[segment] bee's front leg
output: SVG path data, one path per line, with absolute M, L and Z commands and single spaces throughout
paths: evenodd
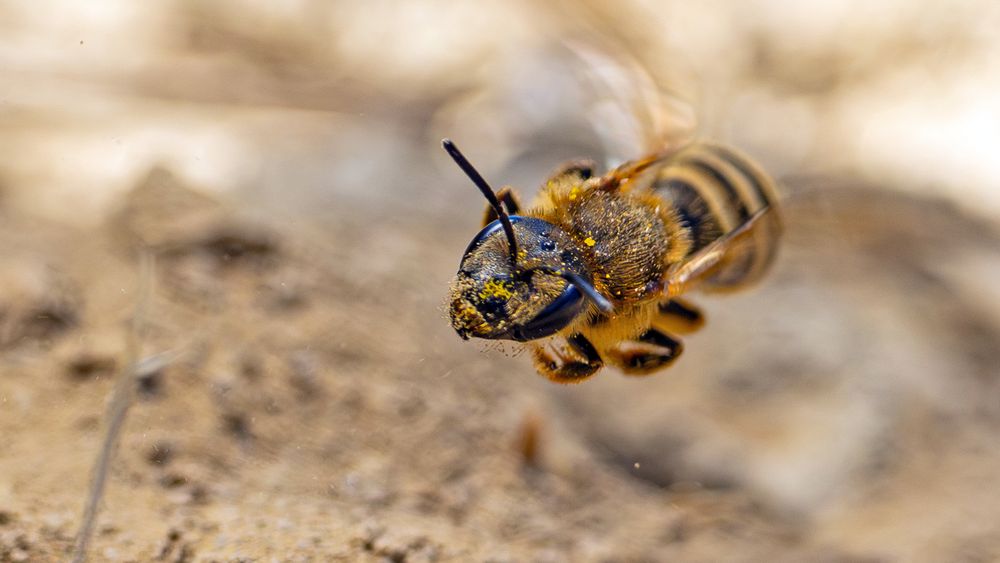
M 551 350 L 541 345 L 535 345 L 533 349 L 533 357 L 537 371 L 556 383 L 577 383 L 591 376 L 603 366 L 603 361 L 596 349 L 583 335 L 576 333 L 566 339 L 566 346 L 562 349 L 557 346 L 550 346 Z
M 503 186 L 496 194 L 498 200 L 504 205 L 506 212 L 510 215 L 515 215 L 519 213 L 521 208 L 519 197 L 513 189 L 508 186 Z M 499 218 L 491 205 L 487 204 L 483 218 L 483 228 Z
M 627 375 L 647 375 L 671 365 L 679 357 L 683 350 L 682 342 L 655 329 L 649 329 L 638 337 L 636 341 L 623 342 L 608 351 L 608 359 L 615 364 Z

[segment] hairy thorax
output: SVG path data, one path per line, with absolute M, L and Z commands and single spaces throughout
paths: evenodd
M 570 234 L 583 251 L 596 287 L 620 304 L 631 304 L 659 298 L 666 271 L 678 251 L 688 243 L 680 233 L 674 233 L 671 228 L 677 221 L 670 216 L 672 210 L 652 194 L 639 195 L 599 189 L 593 182 L 546 186 L 532 214 L 554 223 Z

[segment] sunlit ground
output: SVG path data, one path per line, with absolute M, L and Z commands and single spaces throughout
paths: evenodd
M 0 560 L 64 560 L 77 528 L 106 401 L 136 294 L 135 243 L 154 239 L 171 250 L 159 262 L 147 352 L 181 351 L 178 362 L 133 406 L 100 516 L 93 560 L 282 559 L 498 560 L 990 560 L 1000 557 L 998 420 L 1000 313 L 996 219 L 1000 210 L 1000 105 L 1000 5 L 993 2 L 794 2 L 456 3 L 428 2 L 22 3 L 0 8 L 0 414 Z M 577 387 L 555 387 L 534 374 L 528 358 L 458 341 L 441 310 L 448 279 L 480 219 L 482 200 L 438 147 L 444 136 L 454 137 L 493 183 L 517 185 L 529 197 L 548 172 L 567 159 L 586 156 L 611 165 L 692 136 L 729 142 L 758 159 L 783 184 L 789 232 L 772 280 L 756 291 L 703 301 L 710 319 L 676 368 L 649 379 L 627 379 L 612 371 Z M 525 473 L 513 444 L 531 416 L 542 421 L 542 463 Z M 243 258 L 224 259 L 236 244 Z

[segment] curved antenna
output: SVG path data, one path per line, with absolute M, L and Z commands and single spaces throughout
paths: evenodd
M 614 306 L 610 301 L 598 292 L 594 286 L 587 279 L 580 275 L 573 272 L 558 270 L 543 266 L 532 268 L 527 272 L 538 271 L 563 278 L 566 282 L 574 285 L 583 293 L 584 297 L 591 301 L 598 309 L 604 313 L 614 313 Z
M 573 284 L 600 310 L 605 313 L 612 313 L 614 308 L 610 301 L 598 292 L 595 287 L 580 275 L 570 272 L 564 272 L 561 276 L 569 282 Z
M 491 187 L 459 150 L 450 139 L 445 138 L 441 141 L 443 147 L 458 165 L 481 191 L 498 216 L 508 241 L 511 261 L 516 264 L 518 252 L 512 224 L 508 215 L 503 208 Z

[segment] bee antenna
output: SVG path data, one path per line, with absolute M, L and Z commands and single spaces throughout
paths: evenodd
M 577 288 L 581 290 L 585 297 L 595 304 L 603 313 L 610 313 L 614 311 L 614 307 L 609 300 L 599 293 L 593 285 L 580 275 L 571 272 L 567 272 L 561 275 L 567 281 L 574 284 Z
M 597 306 L 599 310 L 605 313 L 613 313 L 614 307 L 610 301 L 598 292 L 594 286 L 587 279 L 580 275 L 572 272 L 557 270 L 543 266 L 534 268 L 528 271 L 540 271 L 552 275 L 560 277 L 577 287 L 587 299 Z
M 508 241 L 511 259 L 513 263 L 517 262 L 518 251 L 512 224 L 508 215 L 501 205 L 493 190 L 486 181 L 465 157 L 453 142 L 445 137 L 442 141 L 442 146 L 482 193 L 498 216 Z

